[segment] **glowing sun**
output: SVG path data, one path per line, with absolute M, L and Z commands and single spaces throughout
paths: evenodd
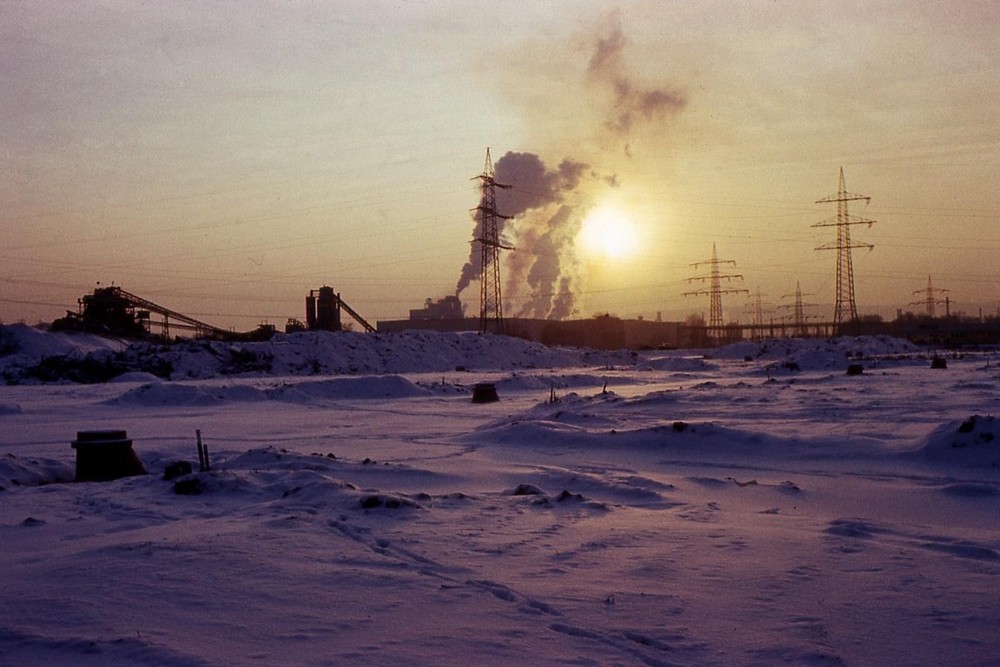
M 639 244 L 635 224 L 623 213 L 617 209 L 609 207 L 597 207 L 583 221 L 578 241 L 582 250 L 590 257 L 610 259 L 625 259 L 635 254 Z

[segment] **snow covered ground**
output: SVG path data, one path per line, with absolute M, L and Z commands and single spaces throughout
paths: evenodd
M 0 433 L 0 665 L 566 664 L 571 665 L 1000 665 L 1000 421 L 1000 353 L 980 352 L 948 357 L 946 369 L 932 369 L 927 353 L 895 339 L 772 342 L 728 347 L 706 357 L 686 352 L 602 353 L 543 347 L 519 340 L 451 334 L 296 334 L 257 344 L 132 345 L 3 326 L 0 333 Z M 126 428 L 150 474 L 111 482 L 72 483 L 77 431 Z M 165 466 L 182 459 L 196 463 L 195 429 L 209 448 L 213 470 L 164 481 Z M 500 402 L 471 403 L 473 384 L 496 381 Z M 94 385 L 67 382 L 66 372 L 112 376 Z M 847 364 L 861 364 L 861 375 L 846 375 Z

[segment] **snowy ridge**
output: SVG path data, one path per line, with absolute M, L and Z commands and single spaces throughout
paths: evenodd
M 552 348 L 521 339 L 473 334 L 418 331 L 390 334 L 307 332 L 275 335 L 270 341 L 255 343 L 225 343 L 213 341 L 182 341 L 167 345 L 137 341 L 129 345 L 97 337 L 44 333 L 22 325 L 0 327 L 0 376 L 9 383 L 58 381 L 101 382 L 121 377 L 153 376 L 173 380 L 227 377 L 328 375 L 333 374 L 375 374 L 453 371 L 457 368 L 484 370 L 534 369 L 607 364 L 634 366 L 635 353 Z
M 260 387 L 237 384 L 229 385 L 151 382 L 127 390 L 120 395 L 105 401 L 110 405 L 129 405 L 138 407 L 202 405 L 207 406 L 227 402 L 248 402 L 272 400 L 302 403 L 339 399 L 378 399 L 401 398 L 429 395 L 428 391 L 397 375 L 338 378 L 297 382 L 285 382 L 275 386 Z

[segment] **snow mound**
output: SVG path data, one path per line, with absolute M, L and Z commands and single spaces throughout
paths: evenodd
M 429 395 L 431 392 L 398 375 L 352 377 L 303 382 L 283 386 L 268 391 L 268 398 L 296 402 L 307 402 L 318 399 L 368 399 L 405 398 Z
M 0 325 L 0 381 L 11 383 L 27 382 L 82 381 L 104 380 L 122 372 L 114 362 L 114 357 L 126 346 L 123 342 L 94 335 L 75 335 L 45 332 L 26 325 Z
M 519 484 L 514 488 L 503 491 L 503 495 L 518 497 L 527 497 L 527 504 L 532 507 L 543 508 L 551 508 L 564 507 L 576 509 L 584 509 L 602 511 L 609 511 L 610 509 L 605 503 L 588 498 L 581 493 L 564 489 L 556 494 L 549 494 L 533 484 Z
M 271 446 L 246 451 L 230 459 L 214 462 L 212 471 L 193 473 L 177 479 L 173 484 L 174 493 L 183 496 L 210 496 L 216 499 L 211 503 L 218 508 L 230 507 L 230 511 L 244 511 L 259 515 L 263 513 L 284 516 L 290 511 L 316 515 L 329 512 L 333 508 L 357 511 L 423 509 L 423 503 L 432 499 L 429 494 L 421 493 L 414 495 L 384 491 L 370 483 L 390 484 L 403 480 L 408 484 L 424 482 L 429 484 L 435 481 L 437 474 L 403 465 L 378 464 L 370 459 L 349 461 L 319 454 L 306 455 Z
M 9 453 L 0 455 L 0 491 L 19 486 L 39 486 L 47 484 L 73 481 L 75 477 L 75 469 L 63 462 L 51 459 L 37 458 L 23 459 Z
M 695 357 L 685 356 L 683 357 L 671 356 L 648 358 L 641 365 L 640 370 L 647 371 L 670 371 L 680 373 L 687 373 L 711 371 L 718 370 L 719 366 L 700 357 Z
M 787 339 L 758 342 L 740 342 L 712 351 L 711 357 L 721 359 L 747 359 L 780 362 L 782 366 L 806 370 L 846 369 L 850 360 L 919 355 L 920 348 L 907 340 L 882 335 L 876 336 L 842 337 L 827 339 Z
M 126 346 L 121 341 L 90 334 L 73 334 L 48 332 L 23 324 L 13 325 L 0 325 L 0 359 L 8 359 L 13 357 L 15 361 L 31 359 L 37 360 L 48 357 L 67 355 L 73 353 L 81 355 L 101 350 L 119 351 Z
M 624 377 L 611 374 L 585 373 L 552 373 L 544 375 L 519 374 L 515 373 L 495 383 L 502 389 L 515 390 L 540 390 L 577 388 L 599 390 L 609 384 L 623 385 L 636 383 L 633 377 Z
M 608 428 L 608 420 L 564 413 L 560 411 L 546 417 L 505 420 L 485 426 L 465 437 L 466 441 L 514 446 L 521 445 L 534 448 L 575 450 L 595 447 L 605 449 L 653 451 L 696 454 L 761 454 L 765 448 L 772 449 L 777 440 L 771 437 L 722 426 L 708 422 L 690 423 L 681 421 L 649 427 L 626 429 Z
M 933 463 L 966 467 L 982 467 L 995 468 L 1000 467 L 1000 423 L 991 415 L 987 416 L 973 415 L 967 419 L 946 422 L 933 430 L 911 455 Z
M 147 372 L 135 371 L 133 372 L 127 372 L 117 376 L 107 382 L 111 383 L 158 383 L 162 381 L 161 378 Z
M 587 472 L 581 471 L 570 471 L 560 468 L 544 467 L 522 478 L 528 480 L 504 491 L 504 495 L 515 496 L 535 496 L 539 500 L 544 499 L 544 504 L 574 502 L 581 503 L 589 508 L 605 510 L 618 505 L 667 508 L 675 504 L 667 499 L 666 494 L 674 491 L 676 487 L 652 479 L 648 477 L 621 471 L 607 470 Z M 557 493 L 550 494 L 543 489 L 562 489 Z
M 163 383 L 157 382 L 145 384 L 129 390 L 117 397 L 105 401 L 106 404 L 142 407 L 208 406 L 217 404 L 219 400 L 201 388 L 196 386 L 173 383 Z
M 779 434 L 726 425 L 712 421 L 672 419 L 661 414 L 647 419 L 645 425 L 636 426 L 636 410 L 670 403 L 672 399 L 661 391 L 643 397 L 623 399 L 611 393 L 585 398 L 569 395 L 565 405 L 542 403 L 526 412 L 487 423 L 460 439 L 471 445 L 493 445 L 542 453 L 560 452 L 578 454 L 584 451 L 612 451 L 627 455 L 653 456 L 660 461 L 740 461 L 742 465 L 767 461 L 874 459 L 891 457 L 899 454 L 876 439 L 858 436 L 848 439 L 837 437 L 799 437 L 794 434 Z
M 546 422 L 557 423 L 587 428 L 612 428 L 619 424 L 619 420 L 609 416 L 597 414 L 586 409 L 591 402 L 574 393 L 571 393 L 559 399 L 556 404 L 546 402 L 538 405 L 532 413 L 539 420 Z
M 378 374 L 450 371 L 460 368 L 493 369 L 562 367 L 593 363 L 596 353 L 565 348 L 551 348 L 525 340 L 500 336 L 482 336 L 471 333 L 451 333 L 428 331 L 410 331 L 402 333 L 382 334 L 303 332 L 277 335 L 267 342 L 242 344 L 238 346 L 215 343 L 206 350 L 215 360 L 202 356 L 193 364 L 185 357 L 171 356 L 172 377 L 208 377 L 227 374 L 322 375 L 339 374 Z M 632 355 L 622 352 L 620 362 L 632 364 Z M 234 353 L 241 363 L 233 364 Z
M 188 406 L 210 406 L 225 402 L 248 402 L 272 400 L 301 404 L 309 404 L 319 401 L 361 399 L 396 399 L 430 395 L 430 391 L 415 384 L 399 375 L 338 378 L 286 383 L 273 387 L 261 388 L 240 384 L 218 386 L 158 381 L 144 384 L 126 391 L 119 396 L 104 402 L 110 405 L 126 405 L 142 407 Z
M 0 374 L 9 382 L 102 382 L 119 377 L 121 382 L 140 381 L 137 373 L 175 380 L 193 380 L 232 376 L 247 377 L 365 374 L 369 375 L 453 371 L 457 369 L 496 370 L 578 367 L 601 365 L 634 368 L 636 354 L 627 350 L 612 352 L 570 348 L 551 348 L 538 343 L 512 337 L 426 331 L 375 334 L 320 332 L 279 333 L 266 342 L 231 343 L 205 340 L 188 340 L 167 344 L 142 341 L 127 345 L 95 336 L 46 333 L 28 326 L 0 327 Z

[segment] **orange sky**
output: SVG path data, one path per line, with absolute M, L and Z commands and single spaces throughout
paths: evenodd
M 833 230 L 810 227 L 836 212 L 813 201 L 836 193 L 838 168 L 844 166 L 848 190 L 873 197 L 851 211 L 878 223 L 853 229 L 854 238 L 876 246 L 854 254 L 858 310 L 889 315 L 919 299 L 929 274 L 958 310 L 1000 309 L 1000 39 L 1000 6 L 993 2 L 619 2 L 518 3 L 516 10 L 481 2 L 0 2 L 0 203 L 0 322 L 52 320 L 98 283 L 115 283 L 152 301 L 222 326 L 244 329 L 300 316 L 306 292 L 328 283 L 369 320 L 403 317 L 426 298 L 451 295 L 469 254 L 476 181 L 487 145 L 496 160 L 509 151 L 537 155 L 549 170 L 565 161 L 587 164 L 587 174 L 561 201 L 581 223 L 591 209 L 612 210 L 638 240 L 630 256 L 603 254 L 585 243 L 565 247 L 561 270 L 572 277 L 576 313 L 675 318 L 707 310 L 707 300 L 682 297 L 715 242 L 719 253 L 780 318 L 799 280 L 816 316 L 833 312 L 835 253 L 814 250 L 834 239 Z M 555 209 L 539 209 L 511 222 L 508 238 L 523 262 L 533 260 L 531 245 Z M 509 284 L 507 313 L 529 302 L 531 287 Z M 746 298 L 725 301 L 726 320 L 750 319 Z M 471 311 L 479 309 L 475 287 L 462 294 Z

